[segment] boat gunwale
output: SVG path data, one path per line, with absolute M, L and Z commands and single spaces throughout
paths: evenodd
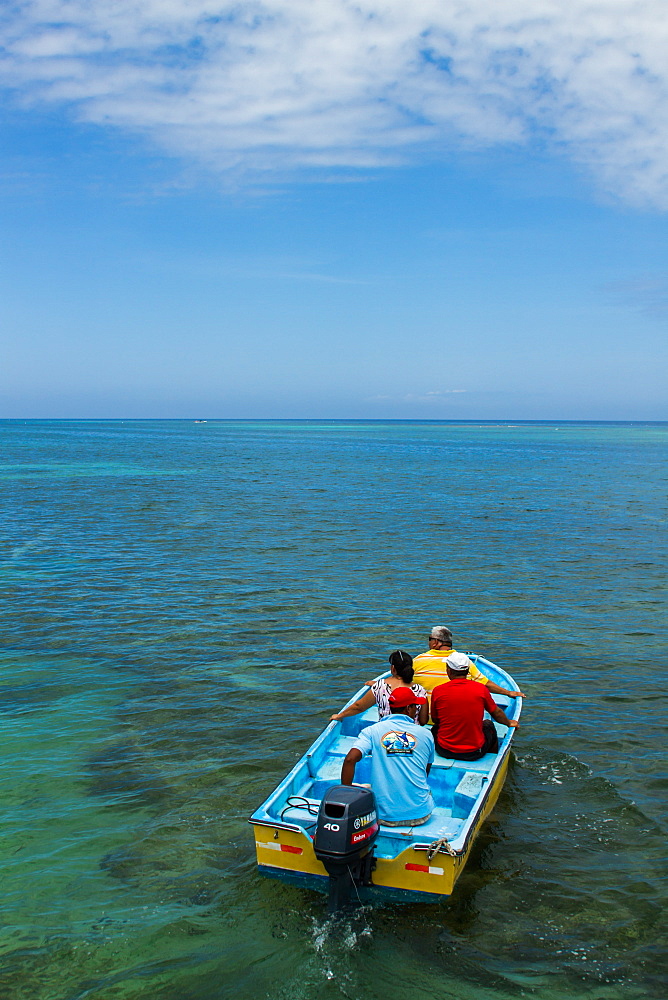
M 487 800 L 496 783 L 497 775 L 509 753 L 515 732 L 515 727 L 508 727 L 502 741 L 501 745 L 489 770 L 483 774 L 483 785 L 476 799 L 476 804 L 469 814 L 458 836 L 447 842 L 450 849 L 452 856 L 459 857 L 465 855 L 468 851 L 471 838 L 478 824 L 478 819 L 484 810 Z M 519 686 L 511 675 L 492 661 L 482 655 L 467 651 L 466 654 L 476 666 L 481 662 L 488 665 L 501 674 L 508 683 L 508 687 L 519 692 Z M 522 710 L 522 698 L 513 699 L 516 710 L 513 714 L 513 721 L 518 721 Z M 433 844 L 423 844 L 413 843 L 413 850 L 429 850 Z M 453 764 L 465 765 L 470 762 L 453 760 Z M 453 846 L 462 840 L 461 846 Z

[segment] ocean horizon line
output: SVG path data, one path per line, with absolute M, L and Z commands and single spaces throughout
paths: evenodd
M 557 424 L 580 425 L 668 425 L 668 419 L 632 419 L 558 418 L 397 418 L 309 417 L 207 417 L 184 416 L 180 417 L 0 417 L 0 423 L 222 423 L 344 424 L 377 425 L 395 424 L 412 425 L 545 425 Z

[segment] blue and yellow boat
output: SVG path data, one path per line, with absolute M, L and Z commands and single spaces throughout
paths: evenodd
M 515 730 L 494 722 L 499 736 L 499 752 L 470 763 L 437 757 L 428 777 L 436 807 L 427 823 L 414 827 L 389 827 L 380 825 L 374 844 L 374 866 L 363 892 L 366 899 L 387 895 L 409 901 L 441 898 L 450 895 L 468 859 L 479 830 L 495 804 L 506 778 L 511 744 Z M 328 891 L 331 875 L 316 855 L 314 838 L 325 795 L 339 784 L 343 759 L 361 730 L 379 720 L 376 705 L 363 713 L 330 723 L 249 820 L 254 830 L 258 869 L 264 875 Z M 469 652 L 470 659 L 491 680 L 510 690 L 519 690 L 512 676 L 484 657 Z M 510 719 L 519 720 L 522 699 L 494 694 L 494 699 Z M 356 765 L 355 782 L 365 783 L 370 781 L 370 759 L 366 757 Z M 367 692 L 366 686 L 355 694 L 348 705 Z

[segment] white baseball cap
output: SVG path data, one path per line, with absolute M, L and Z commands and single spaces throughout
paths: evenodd
M 463 653 L 453 652 L 445 661 L 448 667 L 455 672 L 466 672 L 472 664 L 467 655 Z

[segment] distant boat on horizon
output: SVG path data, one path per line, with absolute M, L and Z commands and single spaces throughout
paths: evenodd
M 194 420 L 194 423 L 200 424 L 201 423 L 205 423 L 209 422 L 205 419 L 198 419 Z

